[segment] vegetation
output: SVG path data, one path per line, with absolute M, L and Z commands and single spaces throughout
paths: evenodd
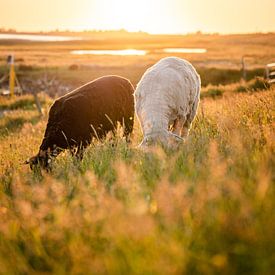
M 248 88 L 249 89 L 252 91 L 259 91 L 266 90 L 270 88 L 270 85 L 268 81 L 263 78 L 259 77 L 256 78 L 249 83 Z
M 32 80 L 44 78 L 45 73 L 50 81 L 53 77 L 74 88 L 100 76 L 110 74 L 117 74 L 130 79 L 135 86 L 145 70 L 163 57 L 173 55 L 186 59 L 196 67 L 201 77 L 203 86 L 212 85 L 225 85 L 237 82 L 243 77 L 242 60 L 244 60 L 246 71 L 246 80 L 249 81 L 257 76 L 263 76 L 265 72 L 264 68 L 266 64 L 274 62 L 275 50 L 275 33 L 231 35 L 205 34 L 200 33 L 184 35 L 151 35 L 139 32 L 133 34 L 122 31 L 113 33 L 109 32 L 63 33 L 63 35 L 75 35 L 84 36 L 85 40 L 52 42 L 5 40 L 0 40 L 0 78 L 9 71 L 6 62 L 8 52 L 15 54 L 16 73 L 20 82 L 27 78 Z M 148 53 L 143 56 L 119 56 L 97 55 L 73 55 L 70 51 L 79 50 L 105 50 L 108 49 L 133 49 L 144 50 Z M 202 54 L 186 53 L 165 53 L 161 51 L 167 48 L 206 48 L 206 52 Z M 62 35 L 61 31 L 55 34 Z
M 141 140 L 140 128 L 136 123 L 131 144 L 127 144 L 118 131 L 115 137 L 109 136 L 101 142 L 95 141 L 87 150 L 81 163 L 65 152 L 55 160 L 51 173 L 32 171 L 22 162 L 37 152 L 45 129 L 46 117 L 38 118 L 35 109 L 21 107 L 22 99 L 0 101 L 0 106 L 21 106 L 2 114 L 0 121 L 0 274 L 46 274 L 50 273 L 65 274 L 252 274 L 270 274 L 274 271 L 275 253 L 275 222 L 274 218 L 275 198 L 274 181 L 275 177 L 274 138 L 274 88 L 255 93 L 234 93 L 237 85 L 206 88 L 223 91 L 223 97 L 203 98 L 188 140 L 176 151 L 168 151 L 160 147 L 144 152 L 135 147 Z M 48 108 L 48 104 L 44 103 L 44 108 Z
M 208 87 L 207 87 L 203 93 L 201 94 L 201 98 L 209 97 L 214 98 L 221 97 L 223 95 L 224 91 L 223 89 L 215 87 L 210 87 L 212 86 Z
M 23 95 L 25 96 L 16 97 L 6 100 L 6 98 L 2 97 L 0 97 L 0 111 L 22 110 L 32 110 L 36 109 L 35 100 L 33 96 L 31 95 Z M 42 105 L 44 105 L 47 103 L 48 105 L 50 104 L 50 100 L 46 98 L 46 96 L 42 94 L 39 96 L 39 100 Z

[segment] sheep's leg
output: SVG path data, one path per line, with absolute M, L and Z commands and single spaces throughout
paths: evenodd
M 190 126 L 191 124 L 188 119 L 187 119 L 182 128 L 181 133 L 182 134 L 180 134 L 182 138 L 187 138 L 187 137 L 189 133 Z
M 176 135 L 181 136 L 182 131 L 185 124 L 185 119 L 181 116 L 179 116 L 174 122 L 173 126 L 172 127 L 172 133 Z
M 182 129 L 181 135 L 184 139 L 185 138 L 188 136 L 189 132 L 192 122 L 194 119 L 196 115 L 198 107 L 199 100 L 195 100 L 195 101 L 192 106 L 191 110 L 187 117 Z
M 130 141 L 130 136 L 133 130 L 133 120 L 131 117 L 129 120 L 128 119 L 124 125 L 123 124 L 124 129 L 124 133 L 123 133 L 126 139 L 126 142 L 129 143 Z

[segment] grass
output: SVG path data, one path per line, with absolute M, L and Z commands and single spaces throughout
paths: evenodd
M 213 85 L 224 85 L 233 83 L 238 82 L 242 79 L 242 74 L 241 70 L 236 69 L 218 68 L 198 68 L 198 71 L 201 77 L 203 86 L 206 86 L 210 84 Z M 249 81 L 253 79 L 258 76 L 258 77 L 262 77 L 264 74 L 264 69 L 258 68 L 256 69 L 251 69 L 247 71 L 247 80 Z
M 252 90 L 253 91 L 259 91 L 266 90 L 270 88 L 270 85 L 268 81 L 260 77 L 255 78 L 254 80 L 250 81 L 250 83 L 248 87 L 248 89 Z
M 82 65 L 72 64 L 68 66 L 50 67 L 41 67 L 21 64 L 15 68 L 19 79 L 23 84 L 25 78 L 29 78 L 38 80 L 46 75 L 51 79 L 55 77 L 62 83 L 66 83 L 73 87 L 77 87 L 83 84 L 101 76 L 111 74 L 120 75 L 129 79 L 130 79 L 134 86 L 136 85 L 147 68 L 154 64 L 153 60 L 142 65 L 133 64 L 128 66 L 99 64 Z M 242 78 L 242 72 L 238 69 L 217 68 L 197 67 L 197 70 L 201 77 L 202 81 L 202 86 L 213 85 L 225 85 L 239 82 Z M 264 68 L 253 68 L 247 71 L 247 80 L 249 81 L 257 77 L 262 77 L 264 74 Z M 1 69 L 4 70 L 5 66 L 0 65 L 0 77 L 1 75 Z
M 251 80 L 248 82 L 244 82 L 236 87 L 235 92 L 239 93 L 243 93 L 250 92 L 250 93 L 255 92 L 267 90 L 270 88 L 270 85 L 268 81 L 262 77 L 255 77 L 255 78 Z
M 0 140 L 11 134 L 11 133 L 20 131 L 24 125 L 29 123 L 33 125 L 39 122 L 40 118 L 40 114 L 37 114 L 35 102 L 34 97 L 30 95 L 24 95 L 24 96 L 9 98 L 1 97 L 0 100 Z M 51 100 L 43 94 L 39 94 L 39 98 L 41 105 L 44 109 L 49 107 Z
M 203 93 L 201 94 L 201 98 L 210 97 L 216 99 L 214 98 L 222 97 L 224 92 L 224 90 L 220 88 L 214 87 L 207 87 Z
M 140 129 L 136 123 L 130 146 L 119 134 L 113 138 L 108 137 L 101 143 L 96 142 L 87 149 L 82 162 L 78 162 L 66 152 L 61 154 L 54 163 L 52 173 L 33 173 L 23 164 L 24 160 L 36 153 L 40 144 L 47 119 L 43 117 L 35 123 L 29 122 L 36 117 L 35 111 L 23 109 L 7 112 L 0 121 L 12 121 L 20 127 L 15 131 L 9 131 L 8 135 L 1 132 L 0 159 L 0 274 L 164 274 L 273 274 L 275 258 L 275 222 L 273 218 L 275 206 L 274 173 L 275 162 L 274 153 L 274 88 L 254 93 L 234 93 L 237 85 L 206 88 L 224 90 L 223 97 L 206 97 L 202 100 L 188 140 L 176 151 L 168 151 L 160 147 L 144 152 L 136 148 L 141 139 Z M 16 104 L 8 101 L 2 104 Z M 22 120 L 18 121 L 18 111 Z
M 230 84 L 222 85 L 223 84 L 215 85 L 210 84 L 202 88 L 201 94 L 201 98 L 212 98 L 214 99 L 223 97 L 224 95 L 231 96 L 232 96 L 232 93 L 247 93 L 251 94 L 257 92 L 263 91 L 267 91 L 271 88 L 270 84 L 265 78 L 257 76 L 249 81 L 245 82 L 247 81 L 242 80 L 238 82 Z
M 4 111 L 23 110 L 34 110 L 36 109 L 35 100 L 33 96 L 29 94 L 30 95 L 25 95 L 23 96 L 10 98 L 0 97 L 0 111 Z M 49 105 L 50 103 L 48 98 L 46 98 L 46 96 L 40 93 L 39 98 L 40 103 L 43 107 L 45 105 Z

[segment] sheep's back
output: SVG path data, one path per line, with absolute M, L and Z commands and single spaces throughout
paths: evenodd
M 134 108 L 134 104 L 133 95 L 134 89 L 132 85 L 127 79 L 116 76 L 106 76 L 95 80 L 57 99 L 52 106 L 49 113 L 49 118 L 46 130 L 45 135 L 51 143 L 58 143 L 63 145 L 59 147 L 66 147 L 65 142 L 70 143 L 73 139 L 76 143 L 83 142 L 90 142 L 91 135 L 95 135 L 94 130 L 96 130 L 98 136 L 103 136 L 107 132 L 114 129 L 115 123 L 126 121 L 133 124 Z M 64 142 L 64 134 L 67 140 Z M 53 137 L 58 140 L 53 140 Z
M 151 120 L 151 116 L 157 117 L 162 114 L 166 117 L 173 120 L 179 115 L 184 116 L 189 113 L 193 102 L 198 98 L 200 87 L 200 78 L 193 66 L 188 61 L 174 57 L 169 57 L 160 60 L 160 61 L 151 67 L 145 72 L 137 86 L 135 93 L 135 103 L 136 111 L 141 120 Z

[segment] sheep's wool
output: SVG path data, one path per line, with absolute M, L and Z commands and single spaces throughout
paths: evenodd
M 144 137 L 142 145 L 146 144 L 148 140 L 166 142 L 181 140 L 187 136 L 191 123 L 195 117 L 199 101 L 201 83 L 200 78 L 195 69 L 188 61 L 175 57 L 168 57 L 162 59 L 157 63 L 151 67 L 145 72 L 137 86 L 135 93 L 135 108 L 143 133 Z

